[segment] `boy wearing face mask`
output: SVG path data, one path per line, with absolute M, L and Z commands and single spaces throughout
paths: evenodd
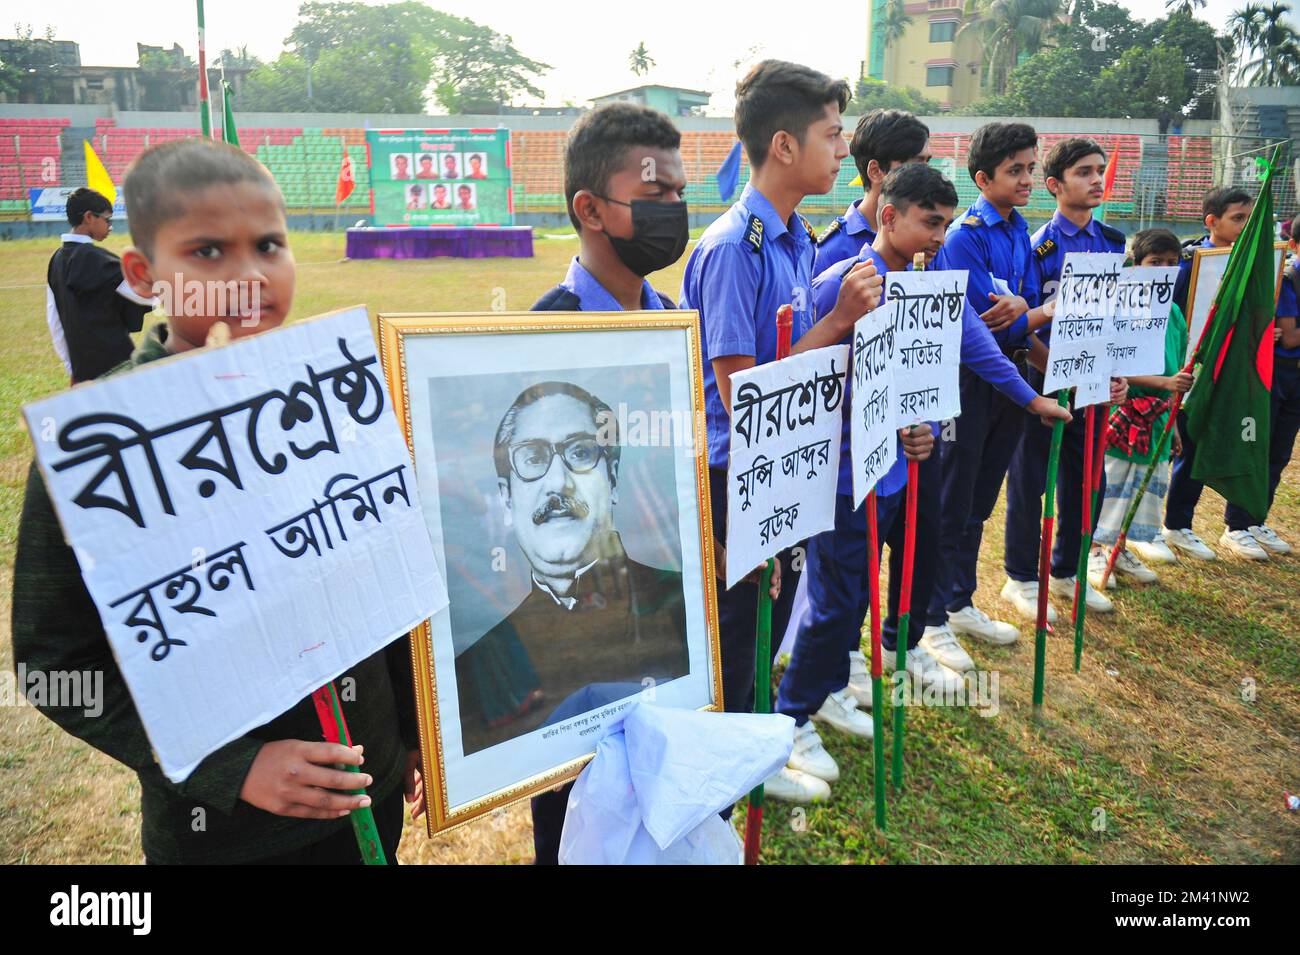
M 579 237 L 580 252 L 572 261 L 564 280 L 534 303 L 532 310 L 577 311 L 655 310 L 676 308 L 673 299 L 654 290 L 645 276 L 674 264 L 685 250 L 688 237 L 687 205 L 681 199 L 686 183 L 680 148 L 680 133 L 664 113 L 639 105 L 618 101 L 584 114 L 571 129 L 565 156 L 565 193 L 569 216 Z
M 682 197 L 686 184 L 678 130 L 664 113 L 636 104 L 617 101 L 582 115 L 570 132 L 565 154 L 565 192 L 569 216 L 579 237 L 580 249 L 562 282 L 543 295 L 531 308 L 540 311 L 603 311 L 675 309 L 673 300 L 653 288 L 645 276 L 674 264 L 684 251 L 688 240 L 687 209 Z M 556 864 L 571 784 L 532 799 L 535 856 L 536 864 Z

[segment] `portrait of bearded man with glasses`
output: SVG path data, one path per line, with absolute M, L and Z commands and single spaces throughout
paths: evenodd
M 649 567 L 629 558 L 614 522 L 622 448 L 613 409 L 585 389 L 566 382 L 548 381 L 527 387 L 507 409 L 494 435 L 493 456 L 504 519 L 530 569 L 531 589 L 520 604 L 456 659 L 463 751 L 467 754 L 625 698 L 689 672 L 684 596 L 680 572 Z

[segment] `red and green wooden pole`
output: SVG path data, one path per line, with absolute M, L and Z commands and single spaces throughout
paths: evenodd
M 771 634 L 773 602 L 770 591 L 775 558 L 770 558 L 760 572 L 757 614 L 754 713 L 767 713 L 771 712 Z M 762 782 L 749 793 L 744 850 L 745 865 L 757 865 L 760 850 L 764 795 L 764 788 Z M 785 304 L 778 309 L 776 318 L 777 332 L 776 360 L 788 357 L 792 339 L 793 313 L 791 305 Z
M 879 575 L 879 547 L 876 494 L 874 489 L 867 494 L 866 503 L 869 543 L 869 584 L 872 699 L 873 743 L 873 788 L 876 828 L 882 831 L 886 828 L 885 775 L 885 763 L 883 731 L 884 720 L 883 715 L 884 699 L 882 679 L 881 610 Z
M 1033 710 L 1035 717 L 1041 716 L 1044 689 L 1047 622 L 1048 586 L 1055 515 L 1055 495 L 1059 460 L 1065 422 L 1059 419 L 1054 422 L 1049 454 L 1042 518 L 1042 533 L 1040 546 L 1039 581 L 1037 603 L 1033 697 Z M 1068 403 L 1068 391 L 1064 389 L 1057 392 L 1058 405 L 1065 408 Z
M 312 693 L 312 697 L 325 740 L 351 747 L 352 743 L 335 686 L 332 682 Z M 362 807 L 351 811 L 349 815 L 363 862 L 368 865 L 386 865 L 387 863 L 371 807 Z M 360 773 L 359 767 L 351 765 L 337 767 L 352 773 Z M 348 790 L 355 795 L 364 794 L 365 789 Z

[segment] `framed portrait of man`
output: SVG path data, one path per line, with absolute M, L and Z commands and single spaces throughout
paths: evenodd
M 412 635 L 430 834 L 467 822 L 498 807 L 546 790 L 577 775 L 604 731 L 636 699 L 694 709 L 721 709 L 721 675 L 717 636 L 715 568 L 709 506 L 698 320 L 693 312 L 380 314 L 381 355 L 397 412 L 411 448 L 427 523 L 451 603 Z
M 1209 315 L 1227 267 L 1231 248 L 1196 248 L 1189 278 L 1187 295 L 1189 335 L 1186 359 L 1190 360 L 1208 321 Z M 1274 248 L 1276 279 L 1274 293 L 1275 305 L 1279 294 L 1285 266 L 1287 242 L 1274 242 Z

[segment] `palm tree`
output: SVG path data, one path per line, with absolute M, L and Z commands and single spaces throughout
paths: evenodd
M 641 76 L 648 72 L 657 63 L 649 55 L 645 44 L 642 40 L 629 56 L 629 64 L 632 71 L 636 76 Z
M 1253 85 L 1275 86 L 1293 80 L 1300 72 L 1300 34 L 1284 20 L 1291 10 L 1290 4 L 1276 1 L 1266 7 L 1257 3 L 1250 3 L 1230 16 L 1227 24 L 1230 37 L 1240 56 L 1238 77 Z
M 887 49 L 902 38 L 907 28 L 913 21 L 913 17 L 906 14 L 903 0 L 889 0 L 882 17 L 879 21 L 879 27 L 884 44 Z
M 1203 8 L 1207 5 L 1207 0 L 1166 0 L 1166 9 L 1169 14 L 1184 13 L 1190 16 L 1194 15 L 1195 10 Z
M 1065 17 L 1063 0 L 967 0 L 964 12 L 967 19 L 958 33 L 973 27 L 981 31 L 984 54 L 984 85 L 993 94 L 1005 93 L 1009 73 L 1022 58 L 1032 55 L 1041 48 L 1051 28 Z

